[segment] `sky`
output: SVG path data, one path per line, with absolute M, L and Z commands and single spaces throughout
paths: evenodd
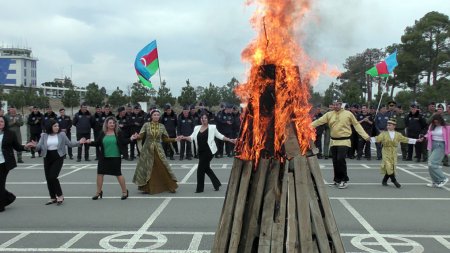
M 125 91 L 137 79 L 133 64 L 136 53 L 155 38 L 158 45 L 161 79 L 166 81 L 173 95 L 179 95 L 188 78 L 192 86 L 205 86 L 211 83 L 222 87 L 234 77 L 245 83 L 248 65 L 241 60 L 241 52 L 257 35 L 249 20 L 255 10 L 255 5 L 247 5 L 245 0 L 135 0 L 131 1 L 113 0 L 78 1 L 72 0 L 42 0 L 38 1 L 20 0 L 9 1 L 1 0 L 0 5 L 0 47 L 32 48 L 33 56 L 39 59 L 37 66 L 38 84 L 51 81 L 55 78 L 71 77 L 76 86 L 85 86 L 93 81 L 110 93 L 118 87 Z M 384 48 L 394 43 L 399 43 L 406 27 L 411 26 L 428 12 L 435 11 L 450 15 L 450 1 L 446 0 L 311 0 L 311 11 L 307 13 L 296 38 L 298 42 L 313 59 L 343 71 L 343 64 L 346 58 L 361 53 L 368 48 Z M 314 91 L 324 92 L 334 78 L 322 74 L 315 84 Z M 159 74 L 150 78 L 157 90 L 160 80 Z

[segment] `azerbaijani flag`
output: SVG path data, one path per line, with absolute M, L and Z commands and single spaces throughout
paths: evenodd
M 137 55 L 134 63 L 136 72 L 141 83 L 145 86 L 151 88 L 152 84 L 149 79 L 155 74 L 159 67 L 158 55 L 157 48 L 156 40 L 154 40 L 140 51 Z
M 379 63 L 375 66 L 365 72 L 368 74 L 373 77 L 379 76 L 383 76 L 383 77 L 387 76 L 391 73 L 392 73 L 395 67 L 398 66 L 397 57 L 397 51 L 396 51 L 390 55 L 383 61 Z

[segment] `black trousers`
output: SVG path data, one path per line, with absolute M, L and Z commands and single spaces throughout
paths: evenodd
M 412 159 L 413 153 L 414 147 L 415 149 L 415 150 L 417 158 L 418 159 L 420 160 L 422 156 L 422 152 L 423 144 L 419 142 L 415 143 L 417 144 L 408 144 L 408 154 L 407 158 L 410 159 Z M 414 137 L 410 137 L 408 138 L 412 138 Z
M 78 147 L 78 151 L 77 158 L 80 159 L 81 159 L 82 149 L 84 145 L 85 156 L 85 159 L 88 159 L 89 157 L 89 144 L 83 144 Z M 82 138 L 90 139 L 91 135 L 90 133 L 77 133 L 76 136 L 78 141 Z
M 215 155 L 218 156 L 223 156 L 224 150 L 224 141 L 217 138 L 215 138 L 216 145 L 218 149 Z
M 316 129 L 316 139 L 314 143 L 316 147 L 317 148 L 318 148 L 320 156 L 321 155 L 323 154 L 322 145 L 322 135 L 323 131 L 317 131 Z
M 185 158 L 183 157 L 190 158 L 192 157 L 192 152 L 191 143 L 190 141 L 182 140 L 180 142 L 180 158 Z
M 4 163 L 3 163 L 1 164 L 0 165 L 0 209 L 3 209 L 7 204 L 8 192 L 5 187 L 6 187 L 6 179 L 9 172 L 9 170 L 7 170 Z
M 67 147 L 68 151 L 67 154 L 68 152 L 69 157 L 73 157 L 73 151 L 72 147 Z M 70 132 L 66 132 L 66 135 L 69 140 L 71 140 L 71 134 Z
M 138 141 L 134 140 L 130 142 L 130 156 L 131 158 L 135 158 L 135 149 L 136 147 L 138 157 L 140 155 L 140 151 L 138 147 L 137 142 Z
M 370 141 L 367 141 L 361 138 L 359 138 L 358 145 L 358 150 L 357 155 L 358 157 L 362 157 L 363 153 L 365 158 L 371 158 L 371 145 Z
M 52 151 L 47 151 L 47 155 L 44 159 L 44 166 L 45 176 L 49 193 L 51 199 L 56 199 L 57 196 L 61 196 L 63 195 L 62 191 L 58 177 L 62 168 L 64 159 L 64 157 L 60 157 L 57 151 L 55 150 L 50 150 Z
M 99 157 L 100 150 L 98 146 L 95 146 L 96 156 L 97 160 Z M 94 140 L 97 140 L 100 134 L 100 131 L 94 131 Z M 81 159 L 81 156 L 80 157 Z
M 334 173 L 334 182 L 341 183 L 339 182 L 345 181 L 345 182 L 349 181 L 349 179 L 347 173 L 347 167 L 345 158 L 346 158 L 348 150 L 348 146 L 332 146 L 330 149 L 331 154 L 332 158 Z
M 30 141 L 35 141 L 37 143 L 39 142 L 41 135 L 41 133 L 31 133 L 30 136 Z M 31 154 L 33 155 L 35 154 L 35 150 L 33 147 L 31 150 Z M 38 151 L 38 154 L 40 154 L 40 151 Z
M 216 176 L 214 172 L 212 170 L 210 166 L 210 163 L 213 157 L 213 155 L 209 149 L 209 147 L 208 146 L 207 151 L 199 151 L 199 161 L 197 171 L 197 186 L 196 190 L 197 192 L 201 192 L 204 190 L 204 186 L 205 174 L 209 177 L 214 187 L 214 188 L 218 188 L 221 184 L 219 180 Z

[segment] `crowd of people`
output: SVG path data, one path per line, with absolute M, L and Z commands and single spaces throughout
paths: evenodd
M 198 105 L 185 105 L 181 113 L 176 114 L 171 105 L 165 104 L 162 112 L 152 105 L 146 114 L 139 105 L 119 107 L 116 114 L 112 113 L 110 105 L 96 106 L 94 114 L 90 112 L 86 104 L 81 104 L 79 109 L 72 118 L 65 113 L 65 109 L 61 108 L 58 115 L 49 106 L 42 112 L 36 107 L 31 107 L 29 115 L 25 117 L 18 113 L 14 106 L 10 106 L 6 114 L 0 109 L 0 142 L 3 138 L 3 145 L 8 145 L 7 154 L 0 152 L 0 211 L 15 200 L 15 196 L 6 190 L 5 185 L 8 171 L 17 166 L 12 148 L 16 149 L 17 163 L 23 163 L 22 151 L 26 150 L 31 152 L 31 158 L 43 157 L 44 168 L 50 199 L 45 205 L 57 204 L 61 205 L 65 199 L 58 178 L 65 159 L 74 159 L 72 148 L 78 147 L 76 161 L 80 163 L 84 155 L 84 161 L 90 161 L 90 146 L 95 147 L 95 158 L 98 162 L 97 169 L 97 183 L 96 192 L 92 199 L 97 200 L 103 198 L 103 181 L 105 175 L 116 176 L 122 191 L 121 200 L 128 199 L 129 193 L 121 169 L 122 159 L 130 161 L 138 159 L 133 181 L 143 193 L 154 194 L 167 191 L 174 193 L 178 187 L 176 178 L 167 160 L 174 160 L 174 154 L 179 155 L 179 160 L 199 158 L 197 174 L 198 184 L 195 193 L 203 192 L 205 174 L 211 178 L 215 191 L 222 185 L 209 166 L 213 157 L 221 158 L 225 155 L 229 157 L 234 156 L 234 146 L 240 126 L 240 113 L 238 107 L 223 103 L 217 114 L 210 112 L 201 101 Z M 22 146 L 21 129 L 25 125 L 27 129 L 27 143 Z M 73 128 L 75 132 L 76 140 L 71 140 Z
M 346 158 L 360 160 L 364 158 L 371 161 L 371 145 L 375 144 L 377 160 L 381 160 L 381 170 L 384 175 L 382 185 L 386 186 L 389 177 L 397 188 L 401 187 L 395 176 L 395 169 L 397 162 L 397 145 L 401 145 L 402 161 L 412 161 L 414 156 L 416 162 L 428 162 L 429 172 L 433 182 L 427 186 L 432 187 L 442 187 L 449 181 L 442 171 L 442 166 L 449 166 L 448 157 L 450 150 L 450 103 L 445 110 L 444 105 L 431 102 L 423 112 L 417 104 L 411 104 L 408 112 L 403 112 L 403 107 L 394 101 L 390 101 L 385 105 L 380 106 L 379 111 L 372 107 L 355 104 L 343 107 L 342 101 L 336 101 L 329 106 L 328 112 L 322 114 L 320 105 L 312 109 L 313 125 L 316 129 L 316 139 L 315 144 L 319 150 L 318 159 L 332 158 L 334 171 L 333 185 L 341 189 L 347 188 L 349 179 L 347 173 Z

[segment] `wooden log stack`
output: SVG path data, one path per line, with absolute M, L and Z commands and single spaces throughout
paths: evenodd
M 230 176 L 225 199 L 212 250 L 215 253 L 231 253 L 236 252 L 249 253 L 256 252 L 261 253 L 268 252 L 272 253 L 295 252 L 303 253 L 320 252 L 334 252 L 338 253 L 345 252 L 341 238 L 336 224 L 318 162 L 317 158 L 312 152 L 309 156 L 297 155 L 289 160 L 281 161 L 274 159 L 260 159 L 255 167 L 252 161 L 245 161 L 235 158 Z

